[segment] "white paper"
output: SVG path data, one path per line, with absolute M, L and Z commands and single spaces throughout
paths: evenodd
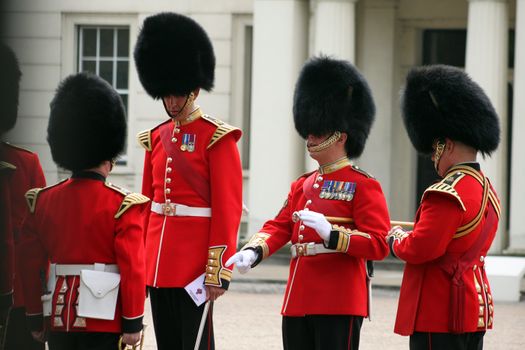
M 204 281 L 205 277 L 205 273 L 201 275 L 184 287 L 186 291 L 195 303 L 197 307 L 201 305 L 206 301 L 207 297 Z

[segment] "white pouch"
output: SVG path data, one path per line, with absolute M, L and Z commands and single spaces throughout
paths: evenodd
M 120 275 L 117 273 L 89 270 L 81 270 L 80 277 L 78 312 L 78 316 L 98 319 L 113 320 L 115 316 L 115 311 L 118 295 L 120 280 Z

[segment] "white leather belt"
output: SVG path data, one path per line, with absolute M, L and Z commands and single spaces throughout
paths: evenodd
M 158 203 L 151 201 L 151 211 L 161 215 L 170 216 L 184 216 L 207 217 L 211 217 L 211 208 L 199 207 L 190 207 L 185 205 L 173 203 Z
M 69 276 L 80 275 L 81 270 L 91 270 L 109 272 L 119 273 L 118 265 L 114 264 L 106 264 L 96 263 L 94 264 L 51 264 L 51 269 L 55 268 L 55 274 L 58 276 Z
M 339 251 L 327 248 L 322 244 L 310 242 L 308 243 L 297 243 L 291 246 L 291 252 L 292 258 L 296 258 L 300 256 L 314 256 L 319 254 L 340 253 Z

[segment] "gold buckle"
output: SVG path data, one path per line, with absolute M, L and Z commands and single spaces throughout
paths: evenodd
M 172 205 L 171 203 L 167 204 L 163 203 L 165 204 L 162 204 L 162 212 L 167 216 L 172 216 L 176 215 L 176 206 Z
M 305 244 L 296 244 L 295 248 L 296 250 L 296 256 L 299 257 L 305 256 L 307 248 Z

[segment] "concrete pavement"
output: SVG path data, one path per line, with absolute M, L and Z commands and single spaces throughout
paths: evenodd
M 281 338 L 281 319 L 280 312 L 286 278 L 288 274 L 288 266 L 281 264 L 273 264 L 269 261 L 262 264 L 245 275 L 241 275 L 236 271 L 229 291 L 216 302 L 214 315 L 216 350 L 265 350 L 282 349 Z M 393 328 L 397 306 L 398 291 L 395 286 L 400 284 L 401 272 L 378 270 L 374 282 L 372 321 L 364 320 L 361 336 L 361 350 L 373 350 L 382 349 L 387 350 L 408 349 L 408 338 L 399 336 L 393 333 Z M 485 337 L 485 349 L 520 350 L 525 349 L 525 301 L 517 303 L 495 303 L 495 330 L 488 331 Z M 146 333 L 145 349 L 152 350 L 156 348 L 148 300 L 147 304 L 146 321 L 149 326 Z

